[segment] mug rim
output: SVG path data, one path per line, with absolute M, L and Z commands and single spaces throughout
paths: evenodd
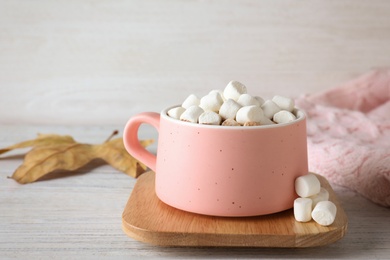
M 182 124 L 191 127 L 201 128 L 220 129 L 242 130 L 244 129 L 246 130 L 253 129 L 251 130 L 260 129 L 279 128 L 288 126 L 293 125 L 305 120 L 306 119 L 306 115 L 304 111 L 298 108 L 296 108 L 297 112 L 296 114 L 297 118 L 296 120 L 286 123 L 282 123 L 269 125 L 249 126 L 231 126 L 211 125 L 195 123 L 194 123 L 183 121 L 173 118 L 168 115 L 168 111 L 173 108 L 182 106 L 180 105 L 175 105 L 164 109 L 160 112 L 161 117 L 165 119 L 178 124 Z

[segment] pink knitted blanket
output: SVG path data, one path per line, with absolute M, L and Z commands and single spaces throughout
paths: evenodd
M 353 189 L 374 202 L 386 207 L 390 207 L 390 70 L 381 69 L 367 73 L 356 79 L 322 93 L 299 97 L 296 101 L 297 106 L 304 110 L 308 117 L 307 121 L 309 170 L 324 176 L 331 182 Z

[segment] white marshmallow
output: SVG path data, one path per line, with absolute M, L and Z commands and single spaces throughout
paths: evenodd
M 224 102 L 220 108 L 219 113 L 220 114 L 222 118 L 227 119 L 232 118 L 230 119 L 235 119 L 237 111 L 243 106 L 240 105 L 235 101 L 231 99 L 228 99 L 228 100 Z
M 337 213 L 337 208 L 335 204 L 333 202 L 329 201 L 322 201 L 317 203 L 317 204 L 314 208 L 311 214 L 312 218 L 319 224 L 323 226 L 327 226 L 331 225 L 334 221 Z
M 259 122 L 260 124 L 261 119 L 263 116 L 263 112 L 261 108 L 257 106 L 244 106 L 237 111 L 236 117 L 236 121 L 239 123 L 243 125 L 248 121 L 255 122 Z
M 272 100 L 274 102 L 283 110 L 288 110 L 286 111 L 292 112 L 294 108 L 295 104 L 294 100 L 290 98 L 285 97 L 277 95 L 273 97 Z
M 225 97 L 224 99 L 223 91 L 218 89 L 214 89 L 216 90 L 212 90 L 208 93 L 210 94 L 214 93 L 218 93 L 221 97 L 223 101 L 226 101 Z
M 232 99 L 235 101 L 237 101 L 240 95 L 243 94 L 247 93 L 247 91 L 246 86 L 241 83 L 237 81 L 230 81 L 226 87 L 225 88 L 223 94 L 226 100 L 227 99 Z
M 190 95 L 186 98 L 182 104 L 182 107 L 186 109 L 190 108 L 189 107 L 194 105 L 199 106 L 200 102 L 200 100 L 196 95 L 192 94 Z
M 260 106 L 264 104 L 265 100 L 261 97 L 259 96 L 255 96 L 255 98 L 260 104 Z
M 314 174 L 310 173 L 309 174 L 298 177 L 295 181 L 295 190 L 296 192 L 299 196 L 304 198 L 312 196 L 319 193 L 320 191 L 321 185 L 320 187 L 320 182 L 317 177 Z
M 176 107 L 171 109 L 166 113 L 171 117 L 176 119 L 180 119 L 180 117 L 185 110 L 185 108 L 181 107 Z
M 221 116 L 218 114 L 212 111 L 205 111 L 200 115 L 198 120 L 199 122 L 199 124 L 216 125 L 220 125 L 221 123 Z
M 272 125 L 276 123 L 274 122 L 268 118 L 263 115 L 260 121 L 260 124 L 263 125 Z
M 273 119 L 273 121 L 279 124 L 292 122 L 292 121 L 296 120 L 296 116 L 290 112 L 286 110 L 282 110 L 274 114 Z
M 294 108 L 292 112 L 297 118 L 298 116 L 298 109 L 296 108 Z
M 309 197 L 312 201 L 312 208 L 313 208 L 321 201 L 325 201 L 329 200 L 329 193 L 325 188 L 321 187 L 319 193 Z
M 181 114 L 180 119 L 180 120 L 193 123 L 197 123 L 198 121 L 199 116 L 204 112 L 204 110 L 198 106 L 194 105 L 188 108 Z
M 294 207 L 293 205 L 294 216 L 296 220 L 296 221 L 303 222 L 307 222 L 311 220 L 312 206 L 312 200 L 308 198 L 298 198 L 294 200 Z
M 268 100 L 264 102 L 264 103 L 261 107 L 263 110 L 264 114 L 267 118 L 272 119 L 275 113 L 279 112 L 281 110 L 279 106 L 277 106 L 272 100 Z
M 223 100 L 220 94 L 216 92 L 212 92 L 214 93 L 209 93 L 209 94 L 201 98 L 199 107 L 200 106 L 204 111 L 209 111 L 218 112 L 220 108 L 223 103 Z
M 259 106 L 261 105 L 259 101 L 254 97 L 248 94 L 243 94 L 238 98 L 237 103 L 238 103 L 243 106 L 250 106 L 252 105 Z

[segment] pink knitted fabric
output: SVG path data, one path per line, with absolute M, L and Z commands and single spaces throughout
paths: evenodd
M 308 117 L 307 123 L 308 141 L 309 170 L 324 176 L 331 182 L 353 189 L 374 202 L 383 206 L 390 207 L 390 70 L 380 69 L 368 73 L 356 79 L 322 93 L 300 97 L 296 101 L 297 106 L 304 110 Z

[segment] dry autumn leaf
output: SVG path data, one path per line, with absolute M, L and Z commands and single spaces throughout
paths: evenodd
M 11 150 L 20 148 L 33 147 L 33 149 L 26 154 L 23 164 L 17 168 L 12 177 L 16 181 L 23 184 L 30 183 L 35 181 L 49 173 L 56 171 L 56 170 L 71 171 L 77 170 L 95 159 L 101 159 L 115 168 L 133 177 L 137 177 L 145 171 L 147 167 L 135 159 L 125 150 L 122 138 L 117 138 L 112 140 L 108 139 L 105 143 L 95 145 L 80 143 L 76 142 L 71 136 L 53 135 L 44 135 L 40 134 L 36 139 L 23 142 L 10 146 L 0 150 L 0 154 L 7 152 Z M 145 140 L 140 143 L 145 147 L 151 144 L 154 140 Z M 118 132 L 114 132 L 112 136 Z
M 31 147 L 35 147 L 48 145 L 61 144 L 67 144 L 76 143 L 76 141 L 70 136 L 66 135 L 44 134 L 38 134 L 38 137 L 35 139 L 26 141 L 1 149 L 0 150 L 0 154 L 2 154 L 15 149 Z
M 105 161 L 113 167 L 120 171 L 121 171 L 133 177 L 137 177 L 144 172 L 147 168 L 146 166 L 133 158 L 125 149 L 122 138 L 117 138 L 99 145 L 95 145 L 93 148 L 94 150 L 94 154 L 99 158 Z M 153 143 L 153 140 L 142 140 L 140 142 L 142 146 L 146 147 Z

